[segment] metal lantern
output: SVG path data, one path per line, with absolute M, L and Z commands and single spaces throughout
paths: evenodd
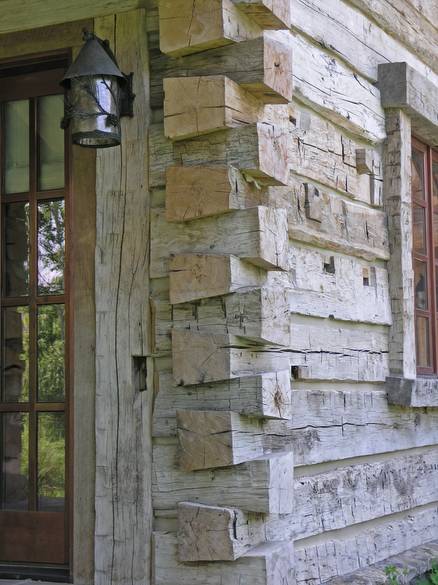
M 134 96 L 132 92 L 132 75 L 126 75 L 121 72 L 107 41 L 103 41 L 94 35 L 85 31 L 84 36 L 85 43 L 77 57 L 65 74 L 62 83 L 67 89 L 65 101 L 65 116 L 62 123 L 63 128 L 71 127 L 72 140 L 76 144 L 87 147 L 102 148 L 116 146 L 121 143 L 121 136 L 120 117 L 133 115 L 132 106 Z

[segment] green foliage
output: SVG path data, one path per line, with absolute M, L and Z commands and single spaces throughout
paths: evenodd
M 408 573 L 408 569 L 400 569 L 394 565 L 388 565 L 385 569 L 385 573 L 387 577 L 387 585 L 404 585 L 405 581 L 404 577 L 406 577 Z

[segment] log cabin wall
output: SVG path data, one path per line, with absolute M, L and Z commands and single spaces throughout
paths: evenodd
M 409 242 L 410 222 L 410 116 L 403 104 L 384 104 L 379 87 L 379 65 L 404 61 L 438 95 L 438 2 L 353 0 L 149 0 L 148 10 L 152 119 L 149 148 L 151 203 L 150 289 L 153 330 L 148 372 L 154 390 L 153 433 L 153 501 L 154 515 L 153 580 L 156 585 L 261 585 L 385 583 L 384 567 L 392 561 L 408 565 L 411 577 L 424 571 L 438 555 L 438 389 L 432 384 L 417 401 L 400 401 L 392 391 L 394 384 L 415 386 L 415 347 L 413 337 L 412 261 L 399 241 Z M 438 136 L 438 117 L 429 121 L 427 139 Z

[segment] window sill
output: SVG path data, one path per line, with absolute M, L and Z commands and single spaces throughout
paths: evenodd
M 387 391 L 388 400 L 390 404 L 412 407 L 438 407 L 438 377 L 434 376 L 428 377 L 418 377 L 415 379 L 408 379 L 396 376 L 386 377 L 386 382 L 385 386 Z

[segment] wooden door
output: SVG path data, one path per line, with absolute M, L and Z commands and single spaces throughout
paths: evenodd
M 68 262 L 66 239 L 68 235 L 69 206 L 68 143 L 60 124 L 63 113 L 63 91 L 59 84 L 66 66 L 66 59 L 52 56 L 50 60 L 30 62 L 0 69 L 1 211 L 1 340 L 0 451 L 0 563 L 67 565 L 69 560 L 69 449 L 69 348 L 71 341 L 67 333 L 70 329 Z

